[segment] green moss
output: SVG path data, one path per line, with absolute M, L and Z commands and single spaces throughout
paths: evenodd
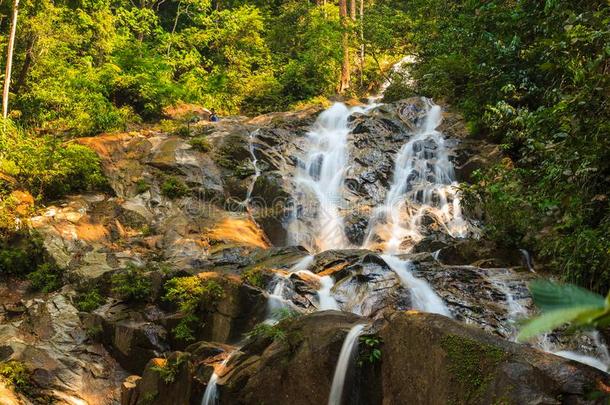
M 212 147 L 208 139 L 202 136 L 201 136 L 193 138 L 189 142 L 189 144 L 195 149 L 201 152 L 205 153 L 209 152 L 212 148 Z
M 89 291 L 78 295 L 75 300 L 75 306 L 81 311 L 86 312 L 90 312 L 96 309 L 100 306 L 105 302 L 105 298 L 101 295 L 97 289 L 93 289 Z
M 459 387 L 459 391 L 464 397 L 462 402 L 470 402 L 479 399 L 484 394 L 493 378 L 496 367 L 507 358 L 507 354 L 500 349 L 484 343 L 479 342 L 457 335 L 447 335 L 441 341 L 441 346 L 446 351 L 449 363 L 449 370 L 454 381 Z
M 150 185 L 143 179 L 139 179 L 136 183 L 136 192 L 137 194 L 141 194 L 146 192 L 150 189 Z
M 151 283 L 143 269 L 131 264 L 129 264 L 127 268 L 111 276 L 112 292 L 124 301 L 135 302 L 144 302 L 150 297 L 151 289 Z
M 174 199 L 175 198 L 179 198 L 185 196 L 189 193 L 189 189 L 183 181 L 176 177 L 170 176 L 162 183 L 161 188 L 161 193 L 166 197 Z
M 252 267 L 242 273 L 241 277 L 244 282 L 251 285 L 256 287 L 263 288 L 264 286 L 264 276 L 263 278 L 264 273 L 261 267 Z

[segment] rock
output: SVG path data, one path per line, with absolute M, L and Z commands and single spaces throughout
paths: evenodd
M 134 376 L 128 377 L 123 384 L 125 395 L 121 395 L 121 405 L 167 405 L 188 404 L 191 393 L 192 368 L 189 358 L 189 353 L 173 352 L 165 358 L 156 358 L 152 359 L 148 362 L 141 378 Z
M 510 404 L 537 403 L 597 403 L 586 398 L 598 386 L 608 385 L 609 375 L 590 367 L 489 335 L 479 329 L 458 323 L 448 318 L 432 314 L 398 312 L 391 317 L 386 326 L 382 327 L 378 334 L 383 340 L 381 371 L 383 403 L 466 403 L 485 404 L 502 402 Z
M 512 250 L 508 249 L 500 248 L 494 243 L 489 241 L 468 239 L 457 242 L 447 247 L 441 248 L 437 256 L 438 260 L 444 264 L 453 265 L 460 265 L 475 264 L 481 267 L 517 267 L 523 264 L 522 254 L 516 249 Z
M 69 297 L 61 293 L 56 293 L 44 298 L 37 298 L 24 302 L 27 310 L 18 321 L 7 324 L 0 324 L 0 360 L 5 361 L 18 361 L 24 363 L 31 372 L 32 383 L 36 386 L 37 395 L 53 397 L 59 403 L 87 403 L 91 404 L 102 403 L 115 404 L 119 398 L 119 384 L 126 374 L 108 354 L 102 346 L 91 341 L 87 336 L 87 329 L 80 321 L 77 310 L 71 305 Z
M 323 404 L 327 402 L 335 366 L 346 333 L 354 324 L 365 321 L 355 315 L 331 311 L 325 311 L 310 315 L 286 327 L 286 340 L 256 339 L 242 348 L 240 353 L 233 356 L 219 380 L 220 404 L 284 404 L 288 402 L 295 405 Z
M 101 331 L 100 339 L 122 366 L 127 370 L 140 375 L 150 359 L 161 355 L 169 350 L 167 331 L 160 325 L 155 323 L 145 311 L 139 312 L 120 302 L 110 302 L 96 310 L 87 322 L 90 327 Z
M 532 403 L 602 403 L 588 396 L 597 389 L 604 389 L 610 381 L 609 375 L 587 366 L 492 336 L 475 327 L 464 325 L 441 315 L 400 311 L 365 328 L 364 333 L 380 338 L 381 362 L 363 362 L 361 366 L 351 363 L 343 396 L 346 403 L 389 404 L 460 403 L 478 404 L 501 403 L 515 404 Z M 347 332 L 354 324 L 368 322 L 351 314 L 326 311 L 312 314 L 278 327 L 285 329 L 286 339 L 274 339 L 259 337 L 251 341 L 232 357 L 219 379 L 220 403 L 225 404 L 281 404 L 288 402 L 298 405 L 327 402 L 331 383 L 339 352 Z M 359 353 L 366 353 L 367 348 L 361 345 Z

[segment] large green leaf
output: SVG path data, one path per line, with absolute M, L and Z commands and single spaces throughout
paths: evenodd
M 577 286 L 569 284 L 560 284 L 544 280 L 538 280 L 531 282 L 529 288 L 533 299 L 536 305 L 544 312 L 567 308 L 580 307 L 604 307 L 605 303 L 604 297 Z
M 518 341 L 523 342 L 533 337 L 549 331 L 580 318 L 585 318 L 592 313 L 603 310 L 603 307 L 595 306 L 578 306 L 580 307 L 565 308 L 543 313 L 542 315 L 531 320 L 522 328 L 517 338 Z

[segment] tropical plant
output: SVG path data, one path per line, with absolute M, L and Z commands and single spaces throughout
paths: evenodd
M 577 286 L 569 284 L 560 284 L 548 281 L 533 281 L 529 287 L 534 302 L 541 311 L 540 315 L 532 319 L 522 327 L 518 336 L 518 341 L 524 341 L 568 324 L 574 329 L 579 328 L 600 328 L 610 325 L 610 294 L 605 298 L 600 295 Z

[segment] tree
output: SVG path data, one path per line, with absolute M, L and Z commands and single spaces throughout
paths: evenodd
M 15 0 L 13 8 L 13 15 L 11 25 L 11 29 L 9 39 L 7 55 L 6 71 L 5 76 L 5 80 L 3 92 L 3 116 L 6 120 L 8 113 L 8 99 L 9 95 L 12 66 L 14 46 L 18 13 L 19 0 Z
M 342 38 L 343 60 L 339 88 L 339 93 L 342 93 L 349 88 L 350 80 L 350 67 L 349 44 L 348 22 L 347 5 L 347 0 L 340 0 L 339 4 L 340 8 L 340 16 L 342 28 L 343 29 Z

